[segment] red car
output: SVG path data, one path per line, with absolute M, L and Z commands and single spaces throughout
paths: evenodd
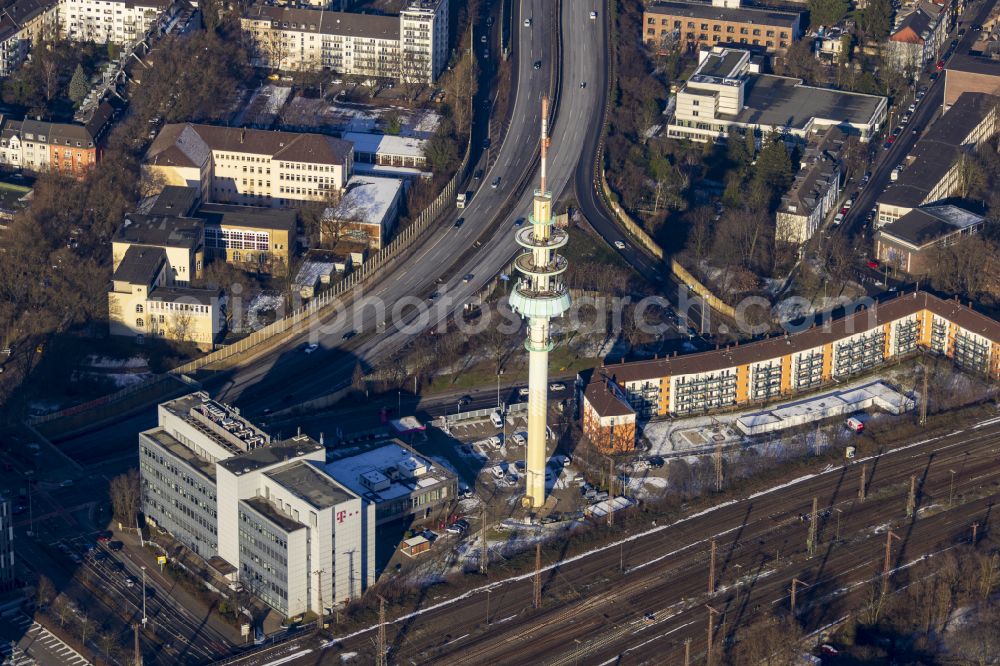
M 846 215 L 848 211 L 848 209 L 845 205 L 845 207 L 842 207 L 839 212 L 843 215 Z
M 896 139 L 896 137 L 894 136 L 889 136 L 888 138 L 887 136 L 886 143 L 892 145 Z
M 939 72 L 940 71 L 944 69 L 945 64 L 943 60 L 939 60 L 936 64 L 936 68 Z
M 872 269 L 878 269 L 879 266 L 877 261 L 872 259 L 867 261 L 867 266 Z
M 97 541 L 99 542 L 106 543 L 110 542 L 113 537 L 113 532 L 109 531 L 100 531 L 97 536 Z

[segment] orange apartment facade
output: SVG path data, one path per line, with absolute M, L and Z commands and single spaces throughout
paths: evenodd
M 102 102 L 87 123 L 56 123 L 26 119 L 22 120 L 7 118 L 0 115 L 0 166 L 20 170 L 26 170 L 41 173 L 56 173 L 81 180 L 101 159 L 101 142 L 115 117 L 115 110 L 108 102 Z
M 649 48 L 658 52 L 664 52 L 674 45 L 680 46 L 683 50 L 692 51 L 702 46 L 710 47 L 725 44 L 762 47 L 769 53 L 782 55 L 801 34 L 801 17 L 797 13 L 741 7 L 717 0 L 711 4 L 696 2 L 660 2 L 647 5 L 643 13 L 643 40 Z
M 819 389 L 830 382 L 846 380 L 913 353 L 928 352 L 951 358 L 960 368 L 1000 380 L 1000 323 L 955 300 L 943 300 L 925 292 L 917 291 L 797 333 L 778 336 L 754 343 L 695 354 L 606 366 L 597 370 L 591 386 L 609 382 L 617 387 L 614 402 L 588 387 L 584 394 L 582 415 L 585 422 L 631 410 L 637 418 L 695 415 L 753 404 L 760 404 Z M 589 401 L 589 394 L 603 399 Z

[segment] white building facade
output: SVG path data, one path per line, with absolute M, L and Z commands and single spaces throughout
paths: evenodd
M 304 435 L 276 442 L 237 412 L 199 392 L 167 402 L 159 406 L 159 426 L 139 434 L 144 513 L 149 523 L 168 532 L 205 560 L 218 556 L 236 570 L 229 577 L 286 617 L 311 611 L 319 614 L 359 596 L 375 579 L 375 506 L 333 479 L 324 471 L 325 447 Z

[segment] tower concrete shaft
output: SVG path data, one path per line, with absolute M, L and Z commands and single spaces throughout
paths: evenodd
M 517 282 L 510 296 L 511 309 L 528 320 L 528 335 L 525 345 L 529 355 L 528 436 L 526 463 L 526 496 L 532 508 L 539 508 L 545 504 L 546 433 L 548 377 L 548 354 L 552 347 L 550 325 L 550 320 L 560 316 L 570 308 L 569 292 L 558 277 L 568 268 L 566 259 L 554 251 L 566 245 L 568 238 L 567 231 L 555 228 L 552 213 L 552 193 L 546 190 L 548 137 L 548 98 L 542 99 L 540 150 L 541 154 L 540 187 L 534 193 L 532 213 L 528 216 L 530 224 L 515 232 L 516 241 L 525 251 L 514 260 L 515 267 L 524 277 Z

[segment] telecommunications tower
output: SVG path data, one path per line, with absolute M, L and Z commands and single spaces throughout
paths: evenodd
M 528 320 L 528 333 L 525 345 L 529 355 L 528 437 L 526 461 L 526 504 L 533 508 L 541 508 L 545 503 L 545 489 L 548 371 L 548 354 L 552 347 L 549 321 L 564 314 L 570 307 L 569 293 L 558 276 L 566 270 L 568 263 L 565 257 L 554 252 L 567 244 L 568 232 L 555 228 L 552 213 L 552 193 L 546 189 L 547 152 L 549 144 L 547 123 L 548 117 L 548 97 L 542 100 L 540 151 L 540 187 L 534 193 L 532 214 L 528 216 L 530 224 L 515 232 L 516 242 L 526 250 L 515 259 L 514 266 L 524 277 L 517 282 L 510 296 L 510 304 L 513 311 Z

